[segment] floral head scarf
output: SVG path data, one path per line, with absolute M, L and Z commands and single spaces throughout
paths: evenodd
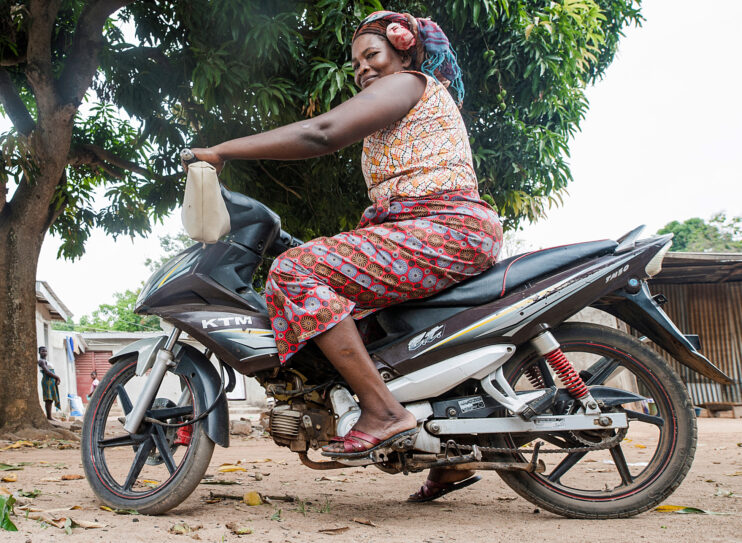
M 461 70 L 457 62 L 456 55 L 447 37 L 438 25 L 429 19 L 415 18 L 409 14 L 386 11 L 377 11 L 366 17 L 355 31 L 353 40 L 363 33 L 371 33 L 384 36 L 396 50 L 409 53 L 422 72 L 434 77 L 455 93 L 456 102 L 461 106 L 465 94 Z

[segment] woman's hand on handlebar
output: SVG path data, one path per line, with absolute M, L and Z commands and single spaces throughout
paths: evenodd
M 220 173 L 223 167 L 225 162 L 219 154 L 211 148 L 192 148 L 190 149 L 198 160 L 206 162 L 214 166 L 217 172 Z M 182 163 L 185 171 L 187 171 L 188 167 L 186 163 Z

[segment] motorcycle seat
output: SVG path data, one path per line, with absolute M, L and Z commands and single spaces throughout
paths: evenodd
M 503 297 L 510 291 L 525 283 L 586 258 L 591 258 L 612 253 L 618 245 L 614 240 L 599 240 L 548 248 L 515 256 L 497 263 L 492 267 L 479 275 L 455 285 L 431 297 L 405 302 L 403 307 L 463 307 L 481 305 Z

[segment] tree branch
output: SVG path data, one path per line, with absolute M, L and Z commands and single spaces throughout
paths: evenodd
M 111 176 L 118 179 L 123 179 L 124 175 L 111 168 L 111 166 L 124 170 L 131 171 L 144 177 L 162 182 L 167 182 L 175 180 L 183 174 L 175 174 L 167 176 L 163 176 L 150 171 L 142 167 L 96 145 L 90 144 L 82 144 L 75 147 L 72 151 L 68 163 L 73 166 L 78 166 L 84 164 L 98 166 Z
M 54 93 L 52 93 L 53 77 L 51 55 L 51 43 L 55 20 L 62 0 L 31 0 L 29 6 L 29 19 L 28 42 L 26 55 L 27 59 L 26 74 L 36 96 L 39 109 L 50 111 L 55 105 Z
M 64 68 L 57 84 L 58 93 L 63 104 L 70 103 L 78 106 L 90 85 L 98 67 L 98 55 L 104 43 L 102 28 L 109 16 L 119 9 L 134 1 L 132 0 L 98 0 L 87 5 L 79 17 Z
M 15 86 L 12 81 L 8 72 L 4 69 L 0 69 L 0 102 L 11 120 L 17 131 L 27 137 L 35 128 L 35 123 L 19 95 Z
M 0 66 L 7 67 L 16 66 L 25 62 L 27 57 L 23 54 L 18 56 L 5 58 L 0 59 Z
M 257 161 L 260 168 L 270 179 L 280 186 L 285 190 L 296 196 L 299 200 L 303 200 L 302 196 L 279 180 L 269 172 L 265 168 L 261 162 L 262 161 Z

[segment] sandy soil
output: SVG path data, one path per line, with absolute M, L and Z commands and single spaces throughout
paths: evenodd
M 18 482 L 0 482 L 8 491 L 41 489 L 41 495 L 28 501 L 32 507 L 46 511 L 78 505 L 80 509 L 49 513 L 106 525 L 97 529 L 74 528 L 70 537 L 64 530 L 25 518 L 21 510 L 12 518 L 20 532 L 0 532 L 0 540 L 9 542 L 76 541 L 122 541 L 133 542 L 202 540 L 207 541 L 260 541 L 264 543 L 346 541 L 362 542 L 517 541 L 569 541 L 632 542 L 641 540 L 730 542 L 742 540 L 742 419 L 699 419 L 699 445 L 694 465 L 684 483 L 666 503 L 701 508 L 725 515 L 687 515 L 652 511 L 627 520 L 605 521 L 569 520 L 538 510 L 509 489 L 494 472 L 484 473 L 484 481 L 432 503 L 419 505 L 405 503 L 405 497 L 419 486 L 423 476 L 391 476 L 372 468 L 319 472 L 304 467 L 290 451 L 276 446 L 267 438 L 234 438 L 230 449 L 217 448 L 208 473 L 242 483 L 229 486 L 200 485 L 196 492 L 179 507 L 164 516 L 119 515 L 103 510 L 85 480 L 58 481 L 64 475 L 83 474 L 78 450 L 34 449 L 0 450 L 0 463 L 31 462 L 20 471 L 1 471 L 0 477 L 15 474 Z M 248 506 L 235 500 L 206 503 L 210 492 L 240 495 L 254 490 L 267 495 L 296 495 L 303 501 L 291 503 L 278 501 L 258 506 Z M 608 466 L 598 458 L 594 464 L 585 464 L 583 477 L 601 479 Z M 217 473 L 220 464 L 241 461 L 247 472 Z M 199 529 L 187 535 L 171 534 L 172 527 L 183 522 Z M 252 530 L 250 535 L 235 536 L 225 525 L 235 522 Z M 642 460 L 642 446 L 627 444 L 629 461 Z M 319 532 L 326 529 L 340 529 L 335 533 Z M 370 521 L 374 527 L 356 521 Z

